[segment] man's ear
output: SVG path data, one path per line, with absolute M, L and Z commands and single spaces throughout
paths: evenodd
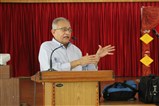
M 51 29 L 52 36 L 53 34 L 54 36 L 55 30 Z

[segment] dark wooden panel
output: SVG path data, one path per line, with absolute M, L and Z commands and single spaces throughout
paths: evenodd
M 36 97 L 35 99 L 34 96 L 34 87 L 35 89 L 34 82 L 29 78 L 19 78 L 20 80 L 20 101 L 21 105 L 23 103 L 28 105 L 29 106 L 34 106 L 34 100 L 36 99 L 36 106 L 43 106 L 43 87 L 42 83 L 36 83 Z

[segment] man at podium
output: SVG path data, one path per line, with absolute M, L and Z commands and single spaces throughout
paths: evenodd
M 70 42 L 71 36 L 72 31 L 70 23 L 68 19 L 61 17 L 57 17 L 59 18 L 54 19 L 52 23 L 52 27 L 51 32 L 53 36 L 53 39 L 50 41 L 46 41 L 43 43 L 41 45 L 38 58 L 40 63 L 40 70 L 43 71 L 53 70 L 60 71 L 66 71 L 70 70 L 72 71 L 91 70 L 97 70 L 97 65 L 100 59 L 101 58 L 107 55 L 113 55 L 113 53 L 112 53 L 115 49 L 115 47 L 110 45 L 103 47 L 100 45 L 99 44 L 99 48 L 96 53 L 97 54 L 89 55 L 88 53 L 84 56 L 82 56 L 82 53 L 80 49 L 76 46 Z

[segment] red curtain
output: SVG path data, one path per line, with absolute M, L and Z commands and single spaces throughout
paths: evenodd
M 39 69 L 38 56 L 39 48 L 41 43 L 52 38 L 52 36 L 50 32 L 51 28 L 52 20 L 57 17 L 65 17 L 69 19 L 71 23 L 73 31 L 72 35 L 77 37 L 77 41 L 72 41 L 82 50 L 84 56 L 87 52 L 90 54 L 95 53 L 98 48 L 98 45 L 101 44 L 102 46 L 106 45 L 111 44 L 116 46 L 116 50 L 114 56 L 107 56 L 102 59 L 99 64 L 99 70 L 109 69 L 114 70 L 116 76 L 138 76 L 142 75 L 141 65 L 140 61 L 141 57 L 141 42 L 139 39 L 141 35 L 140 31 L 141 25 L 140 8 L 143 6 L 159 6 L 159 2 L 151 3 L 146 3 L 140 2 L 142 3 L 43 3 L 23 4 L 19 3 L 15 4 L 10 4 L 6 3 L 0 4 L 0 24 L 1 22 L 0 31 L 0 53 L 11 53 L 11 61 L 8 63 L 12 66 L 13 76 L 29 76 L 35 74 Z M 156 67 L 154 73 L 158 74 L 158 67 Z M 159 63 L 157 60 L 155 64 Z
M 142 43 L 142 57 L 144 57 L 146 55 L 150 56 L 154 61 L 153 63 L 148 66 L 142 65 L 142 70 L 143 74 L 141 75 L 148 75 L 152 73 L 155 74 L 159 72 L 154 70 L 158 69 L 158 54 L 157 52 L 158 48 L 157 50 L 158 44 L 157 46 L 155 45 L 159 43 L 158 42 L 157 38 L 158 40 L 157 36 L 159 35 L 155 35 L 155 31 L 154 29 L 159 23 L 159 7 L 151 6 L 143 6 L 141 10 L 141 32 L 143 36 L 145 33 L 149 33 L 153 38 L 156 38 L 153 41 L 148 44 Z M 149 32 L 146 31 L 150 30 L 149 31 Z
M 158 36 L 153 33 L 152 32 L 152 36 L 154 39 L 150 46 L 150 50 L 151 54 L 150 52 L 151 57 L 154 61 L 151 66 L 152 73 L 155 74 L 159 75 L 159 36 Z M 157 32 L 159 33 L 159 24 L 155 27 Z
M 142 12 L 142 29 L 141 27 L 142 31 L 146 30 L 150 30 L 158 25 L 159 21 L 159 7 L 149 6 L 145 7 L 143 7 Z

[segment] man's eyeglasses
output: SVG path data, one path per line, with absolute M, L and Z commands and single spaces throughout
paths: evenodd
M 69 31 L 71 34 L 72 30 L 69 26 L 69 28 L 65 27 L 61 27 L 63 28 L 53 29 L 56 30 L 60 30 L 64 32 Z

